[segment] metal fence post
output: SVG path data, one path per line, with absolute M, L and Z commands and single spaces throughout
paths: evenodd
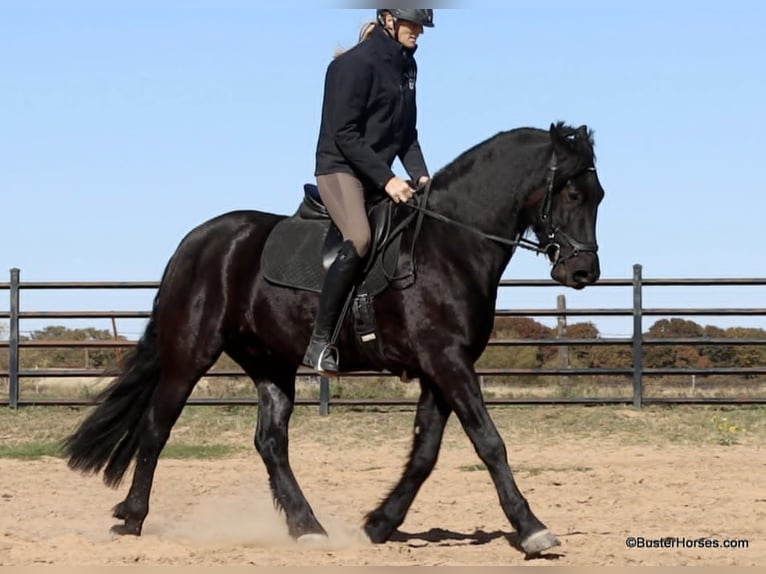
M 633 374 L 633 406 L 640 409 L 642 405 L 643 392 L 642 369 L 643 371 L 642 320 L 642 266 L 636 263 L 633 267 L 633 325 L 632 348 Z
M 329 401 L 330 397 L 329 380 L 326 376 L 320 376 L 320 381 L 319 412 L 320 416 L 329 416 Z
M 557 317 L 557 330 L 556 337 L 560 339 L 566 338 L 567 330 L 566 299 L 566 295 L 557 295 L 557 309 L 560 313 Z M 569 346 L 560 346 L 558 349 L 559 362 L 558 367 L 563 370 L 568 369 L 570 365 L 569 358 Z M 565 385 L 569 383 L 569 378 L 566 374 L 561 377 L 561 384 Z
M 10 314 L 9 337 L 9 407 L 14 410 L 18 408 L 19 395 L 19 296 L 20 270 L 17 268 L 10 269 Z

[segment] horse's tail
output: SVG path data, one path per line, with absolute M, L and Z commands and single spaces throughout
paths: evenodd
M 126 358 L 121 372 L 97 398 L 98 405 L 69 437 L 64 440 L 64 448 L 70 468 L 86 473 L 95 474 L 104 469 L 103 481 L 114 488 L 119 484 L 138 449 L 140 435 L 145 423 L 145 414 L 160 379 L 160 356 L 157 339 L 156 321 L 159 296 L 159 290 L 154 300 L 152 312 L 145 331 L 136 346 Z

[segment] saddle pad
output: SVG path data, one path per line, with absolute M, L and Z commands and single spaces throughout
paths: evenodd
M 261 258 L 261 268 L 265 279 L 271 283 L 276 285 L 320 293 L 325 272 L 322 263 L 322 254 L 325 238 L 330 224 L 330 220 L 309 220 L 294 216 L 279 222 L 268 236 Z M 378 294 L 388 287 L 390 277 L 395 274 L 399 256 L 401 233 L 386 248 L 383 254 L 378 256 L 363 282 L 369 295 Z
M 307 220 L 291 216 L 277 224 L 267 238 L 261 258 L 261 269 L 266 280 L 274 284 L 317 292 L 321 292 L 324 270 L 322 266 L 322 250 L 325 236 L 329 227 L 329 220 Z

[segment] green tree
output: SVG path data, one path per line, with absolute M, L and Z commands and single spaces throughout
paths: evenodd
M 29 369 L 71 368 L 104 368 L 117 363 L 117 351 L 112 348 L 73 348 L 50 346 L 44 347 L 31 347 L 23 348 L 20 354 L 20 360 L 22 368 Z M 59 325 L 52 325 L 32 332 L 21 339 L 26 340 L 53 342 L 58 341 L 107 341 L 115 339 L 109 330 L 90 327 L 84 328 L 72 329 Z M 124 337 L 118 337 L 119 340 L 125 340 Z
M 629 345 L 593 345 L 591 346 L 579 346 L 570 348 L 570 366 L 577 368 L 629 368 L 632 364 L 632 355 Z M 567 327 L 568 338 L 577 339 L 600 339 L 600 333 L 595 324 L 591 322 L 578 322 Z
M 708 358 L 714 366 L 723 367 L 732 367 L 736 366 L 736 355 L 734 346 L 720 345 L 707 345 L 701 347 L 700 354 Z M 703 333 L 704 337 L 711 338 L 727 338 L 728 336 L 723 328 L 708 325 L 704 327 Z
M 570 366 L 578 368 L 586 367 L 590 367 L 595 346 L 591 346 L 578 345 L 569 348 L 569 360 Z M 576 339 L 597 339 L 599 336 L 599 332 L 595 324 L 591 322 L 579 322 L 567 326 L 567 338 Z
M 507 347 L 492 346 L 487 348 L 477 363 L 477 368 L 540 368 L 544 363 L 547 353 L 555 353 L 555 349 L 550 350 L 545 347 L 534 345 L 533 346 Z M 524 317 L 496 317 L 491 338 L 500 339 L 520 340 L 529 339 L 547 339 L 552 337 L 552 330 L 538 322 L 532 319 Z
M 766 365 L 766 346 L 744 345 L 740 345 L 733 348 L 736 366 L 743 367 L 753 367 Z M 726 329 L 726 338 L 753 339 L 762 339 L 766 338 L 766 330 L 755 328 L 734 327 Z
M 712 365 L 710 359 L 701 355 L 701 348 L 689 345 L 653 345 L 646 348 L 645 355 L 645 366 L 653 368 L 662 368 L 685 367 L 706 368 Z M 677 318 L 657 320 L 651 327 L 645 335 L 647 339 L 680 338 L 698 338 L 703 336 L 704 332 L 703 327 L 693 321 Z

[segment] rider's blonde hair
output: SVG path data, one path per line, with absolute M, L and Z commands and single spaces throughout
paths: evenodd
M 358 44 L 368 39 L 374 30 L 378 25 L 378 23 L 374 21 L 368 21 L 361 26 L 358 36 Z M 348 49 L 342 48 L 337 48 L 334 52 L 334 58 L 336 58 L 345 52 Z
M 369 21 L 362 25 L 359 32 L 358 39 L 358 44 L 368 39 L 378 24 L 374 21 Z

